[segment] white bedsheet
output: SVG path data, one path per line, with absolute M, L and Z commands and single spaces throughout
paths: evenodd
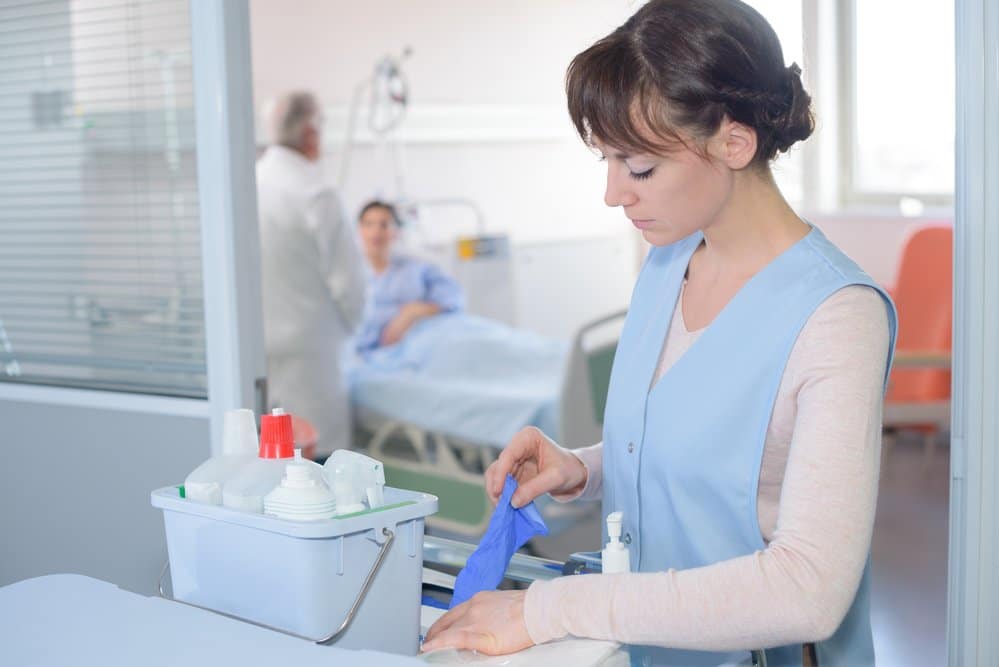
M 399 344 L 374 351 L 364 359 L 355 359 L 346 372 L 354 405 L 390 418 L 479 444 L 501 447 L 523 426 L 536 425 L 554 438 L 558 437 L 559 394 L 569 345 L 527 331 L 515 329 L 498 322 L 465 314 L 449 314 L 430 318 L 416 325 Z

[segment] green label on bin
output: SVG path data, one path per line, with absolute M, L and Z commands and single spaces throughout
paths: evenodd
M 378 508 L 365 510 L 348 514 L 335 516 L 334 519 L 346 519 L 368 514 L 380 512 L 394 509 L 410 505 L 416 504 L 415 501 L 406 501 L 384 506 Z

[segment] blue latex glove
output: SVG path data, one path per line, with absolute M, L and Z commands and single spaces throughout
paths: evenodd
M 518 484 L 512 476 L 507 475 L 503 491 L 491 518 L 486 533 L 464 567 L 457 576 L 450 607 L 454 608 L 483 590 L 495 590 L 500 583 L 513 554 L 534 535 L 547 535 L 549 531 L 533 502 L 515 510 L 510 502 Z

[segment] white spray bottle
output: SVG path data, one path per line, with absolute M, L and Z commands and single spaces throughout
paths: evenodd
M 609 541 L 601 553 L 602 565 L 602 573 L 607 574 L 630 573 L 630 557 L 628 548 L 620 541 L 622 530 L 623 512 L 617 511 L 608 515 L 606 521 Z
M 381 507 L 384 503 L 384 493 L 385 479 L 383 466 L 380 461 L 353 451 L 341 449 L 333 452 L 324 465 L 324 476 L 336 499 L 336 515 L 343 515 Z M 366 499 L 367 507 L 363 504 Z

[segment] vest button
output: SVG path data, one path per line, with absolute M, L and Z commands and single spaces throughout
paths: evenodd
M 635 448 L 633 442 L 629 442 L 627 447 L 628 453 L 633 453 Z
M 626 532 L 623 537 L 622 540 L 625 544 L 631 544 L 632 540 L 630 533 Z

